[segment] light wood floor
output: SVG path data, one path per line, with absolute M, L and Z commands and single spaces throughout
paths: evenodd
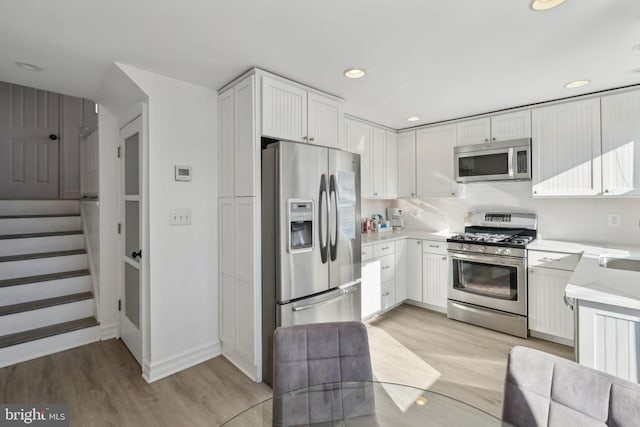
M 449 319 L 443 314 L 405 304 L 368 323 L 373 370 L 377 380 L 405 384 L 434 391 L 458 399 L 500 418 L 507 357 L 510 348 L 517 345 L 526 346 L 574 360 L 573 348 L 534 338 L 522 339 Z
M 0 403 L 69 403 L 72 425 L 155 426 L 216 426 L 252 405 L 270 397 L 271 389 L 263 384 L 255 384 L 221 356 L 149 385 L 141 377 L 140 368 L 121 342 L 116 339 L 89 345 L 0 369 Z M 378 380 L 407 384 L 436 391 L 459 399 L 499 417 L 507 353 L 513 345 L 525 345 L 569 358 L 573 357 L 573 349 L 531 338 L 524 340 L 447 319 L 444 315 L 408 305 L 404 305 L 368 323 L 374 375 Z

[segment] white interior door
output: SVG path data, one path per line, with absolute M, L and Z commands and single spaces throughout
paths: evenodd
M 120 303 L 120 332 L 121 338 L 138 362 L 141 364 L 142 348 L 141 325 L 143 321 L 141 311 L 141 272 L 142 256 L 141 243 L 141 231 L 142 227 L 141 214 L 141 186 L 140 165 L 142 144 L 141 131 L 141 119 L 140 117 L 121 129 L 120 135 L 121 139 L 120 151 L 121 157 L 122 184 L 121 188 L 123 228 L 122 240 L 123 286 Z
M 0 199 L 58 199 L 59 125 L 59 94 L 11 84 L 0 81 Z

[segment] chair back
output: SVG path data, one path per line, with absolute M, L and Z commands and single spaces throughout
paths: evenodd
M 640 385 L 619 378 L 553 355 L 532 349 L 518 346 L 509 352 L 504 392 L 503 411 L 502 416 L 504 421 L 520 427 L 539 426 L 561 427 L 576 426 L 607 426 L 628 427 L 640 425 Z
M 366 327 L 360 322 L 335 322 L 282 327 L 277 329 L 274 334 L 274 374 L 273 378 L 274 398 L 274 421 L 276 425 L 292 425 L 328 422 L 375 413 L 373 394 L 371 361 Z M 306 388 L 305 392 L 289 393 Z M 359 382 L 348 386 L 343 385 L 349 382 Z

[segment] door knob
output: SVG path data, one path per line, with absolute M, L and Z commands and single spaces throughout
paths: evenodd
M 140 258 L 141 258 L 141 251 L 142 253 L 141 248 L 140 250 L 136 252 L 137 251 L 133 251 L 131 255 L 133 259 Z
M 58 139 L 58 136 L 54 134 L 50 134 L 49 137 L 50 140 L 54 141 Z

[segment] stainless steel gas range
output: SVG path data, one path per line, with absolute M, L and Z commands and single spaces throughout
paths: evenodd
M 537 237 L 537 215 L 529 213 L 500 213 L 470 212 L 465 215 L 465 233 L 447 238 L 450 267 L 450 277 L 447 312 L 448 317 L 525 338 L 528 332 L 527 317 L 527 272 L 526 245 Z

